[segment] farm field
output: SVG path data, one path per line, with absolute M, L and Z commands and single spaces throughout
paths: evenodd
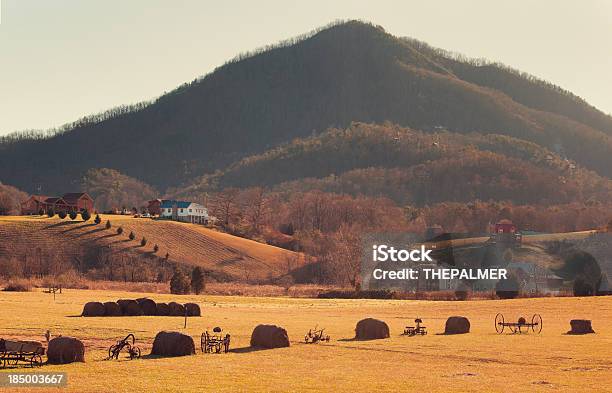
M 294 265 L 300 260 L 295 253 L 279 248 L 208 229 L 200 225 L 163 220 L 137 219 L 130 216 L 112 215 L 100 215 L 102 220 L 101 225 L 95 225 L 92 219 L 86 222 L 40 216 L 0 216 L 0 256 L 22 258 L 26 253 L 33 254 L 35 250 L 32 243 L 44 253 L 56 253 L 70 258 L 79 257 L 95 249 L 110 247 L 113 252 L 144 256 L 153 256 L 153 246 L 158 243 L 159 249 L 156 255 L 163 258 L 168 253 L 172 261 L 225 273 L 237 279 L 244 279 L 246 273 L 251 278 L 265 278 L 278 275 L 286 274 L 288 257 Z M 139 246 L 143 235 L 149 241 L 145 247 Z M 135 240 L 129 240 L 128 235 L 132 230 L 136 236 Z M 108 219 L 113 224 L 110 229 L 104 228 Z M 123 227 L 123 232 L 120 236 L 116 231 L 119 226 Z
M 141 392 L 320 391 L 425 391 L 429 392 L 594 391 L 612 391 L 612 297 L 516 299 L 512 300 L 455 302 L 228 297 L 149 294 L 156 301 L 198 302 L 202 307 L 202 317 L 189 319 L 187 329 L 183 329 L 183 317 L 112 317 L 90 318 L 78 317 L 84 303 L 91 300 L 104 301 L 138 297 L 135 293 L 85 290 L 67 290 L 54 300 L 52 295 L 37 291 L 21 293 L 0 292 L 0 337 L 44 340 L 43 335 L 48 328 L 52 335 L 74 336 L 84 340 L 87 348 L 86 363 L 58 366 L 44 366 L 40 371 L 62 371 L 68 373 L 68 388 L 47 391 L 86 392 Z M 130 332 L 135 334 L 144 354 L 148 354 L 155 334 L 161 330 L 185 331 L 193 337 L 198 348 L 200 332 L 219 325 L 232 335 L 232 352 L 176 358 L 144 358 L 137 360 L 104 361 L 107 347 Z M 273 323 L 287 328 L 292 347 L 272 350 L 253 350 L 249 348 L 250 333 L 258 323 Z M 507 320 L 539 313 L 543 318 L 542 334 L 496 335 L 493 322 L 496 312 L 503 312 Z M 352 341 L 357 320 L 370 316 L 387 321 L 391 330 L 391 339 L 368 341 Z M 443 331 L 446 316 L 463 315 L 471 320 L 471 334 L 452 336 L 436 335 Z M 592 319 L 596 334 L 581 336 L 564 335 L 572 318 Z M 325 328 L 333 341 L 316 345 L 302 344 L 304 334 L 316 324 Z M 429 331 L 425 337 L 406 337 L 399 334 L 418 316 L 422 318 Z M 30 372 L 28 367 L 19 371 Z

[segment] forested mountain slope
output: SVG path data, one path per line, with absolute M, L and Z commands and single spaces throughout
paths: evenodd
M 111 168 L 150 184 L 160 190 L 185 184 L 202 175 L 222 169 L 244 157 L 258 154 L 299 137 L 320 133 L 331 127 L 347 127 L 354 121 L 373 123 L 389 122 L 426 131 L 443 128 L 458 133 L 500 134 L 531 142 L 567 157 L 605 177 L 612 176 L 611 119 L 570 94 L 518 74 L 482 67 L 447 57 L 417 42 L 394 37 L 379 27 L 354 21 L 332 25 L 310 35 L 229 62 L 208 75 L 162 96 L 150 104 L 117 110 L 77 123 L 56 135 L 44 138 L 5 138 L 0 144 L 0 180 L 31 192 L 40 187 L 43 193 L 52 194 L 75 188 L 86 171 L 92 168 Z

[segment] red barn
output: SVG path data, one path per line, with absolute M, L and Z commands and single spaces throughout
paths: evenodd
M 86 193 L 68 193 L 63 195 L 61 199 L 68 205 L 70 210 L 80 212 L 86 210 L 93 213 L 94 207 L 94 200 Z
M 158 215 L 158 217 L 161 213 L 161 208 L 162 200 L 160 199 L 149 200 L 148 203 L 147 210 L 149 214 L 154 215 Z
M 497 242 L 506 244 L 511 245 L 516 245 L 520 244 L 522 240 L 522 236 L 517 227 L 511 220 L 506 219 L 502 219 L 493 226 L 492 227 L 492 234 L 491 238 Z
M 28 215 L 39 214 L 40 211 L 46 212 L 50 209 L 52 209 L 56 212 L 72 212 L 70 211 L 80 212 L 86 210 L 90 212 L 94 211 L 94 200 L 86 193 L 68 193 L 60 197 L 51 197 L 39 195 L 32 195 L 25 201 L 21 203 L 21 215 Z
M 503 219 L 494 225 L 494 232 L 497 233 L 513 233 L 517 232 L 517 225 L 513 224 L 511 220 L 505 219 Z
M 45 201 L 50 198 L 49 196 L 39 195 L 32 195 L 26 200 L 21 203 L 21 215 L 34 215 L 39 214 L 40 210 L 46 211 Z

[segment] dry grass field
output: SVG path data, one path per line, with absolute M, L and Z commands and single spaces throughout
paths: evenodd
M 44 216 L 0 216 L 0 256 L 21 258 L 25 253 L 32 254 L 35 250 L 34 245 L 41 248 L 43 253 L 50 252 L 69 257 L 82 255 L 92 248 L 110 246 L 115 253 L 147 254 L 152 255 L 154 245 L 159 244 L 158 256 L 164 257 L 167 252 L 170 256 L 170 260 L 190 265 L 196 265 L 212 270 L 221 271 L 240 279 L 251 279 L 286 274 L 288 258 L 295 266 L 299 261 L 295 253 L 286 250 L 218 232 L 199 225 L 162 220 L 155 220 L 116 215 L 101 215 L 102 221 L 101 225 L 94 225 L 93 218 L 88 222 L 72 221 L 67 218 L 62 220 L 57 217 L 51 218 Z M 149 241 L 145 247 L 139 246 L 143 235 Z M 106 220 L 111 220 L 112 225 L 111 229 L 105 229 Z M 128 235 L 132 230 L 136 236 L 135 240 L 129 240 Z M 118 235 L 116 231 L 119 226 L 124 228 L 123 234 Z
M 135 317 L 89 318 L 79 317 L 83 303 L 92 300 L 104 301 L 136 296 L 132 293 L 82 290 L 67 290 L 54 300 L 52 295 L 40 292 L 16 293 L 0 292 L 0 337 L 41 339 L 48 328 L 53 335 L 70 335 L 83 339 L 87 346 L 86 363 L 60 366 L 43 366 L 42 371 L 63 371 L 68 373 L 69 387 L 47 391 L 86 392 L 195 392 L 273 391 L 278 392 L 339 391 L 343 392 L 372 391 L 476 392 L 559 391 L 565 392 L 612 391 L 612 297 L 519 299 L 503 301 L 438 302 L 424 301 L 340 300 L 280 298 L 149 295 L 156 301 L 195 301 L 202 306 L 203 317 L 189 319 L 186 332 L 195 338 L 198 348 L 200 332 L 218 325 L 232 334 L 232 352 L 228 354 L 197 355 L 179 358 L 143 358 L 139 360 L 104 361 L 107 347 L 131 331 L 148 354 L 155 332 L 162 330 L 184 330 L 181 317 Z M 250 333 L 257 323 L 282 324 L 288 331 L 292 347 L 272 350 L 252 350 L 248 348 Z M 501 310 L 509 320 L 539 312 L 544 320 L 542 334 L 495 334 L 493 318 Z M 368 316 L 384 319 L 391 328 L 391 339 L 370 341 L 353 341 L 355 322 Z M 452 315 L 464 315 L 470 319 L 473 330 L 469 334 L 454 336 L 436 335 L 443 330 L 445 318 Z M 565 335 L 571 318 L 591 318 L 597 334 L 578 336 Z M 301 344 L 305 332 L 316 324 L 326 327 L 333 341 L 317 345 Z M 399 336 L 405 326 L 417 316 L 422 317 L 431 334 L 423 337 Z

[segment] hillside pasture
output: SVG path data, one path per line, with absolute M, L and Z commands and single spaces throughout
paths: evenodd
M 26 254 L 33 255 L 38 248 L 44 255 L 59 255 L 70 260 L 80 258 L 97 249 L 110 249 L 113 253 L 134 256 L 151 257 L 155 255 L 163 259 L 168 252 L 170 261 L 192 266 L 199 266 L 209 270 L 225 273 L 237 279 L 260 279 L 286 274 L 288 259 L 296 266 L 300 259 L 297 254 L 286 250 L 219 232 L 200 225 L 163 220 L 155 220 L 117 215 L 101 215 L 102 223 L 96 226 L 92 219 L 85 223 L 79 219 L 72 221 L 67 218 L 62 220 L 57 217 L 49 218 L 45 216 L 12 216 L 0 217 L 0 257 L 9 258 L 22 258 Z M 143 236 L 147 238 L 147 244 L 143 247 L 140 242 Z M 133 231 L 136 237 L 133 241 L 127 237 Z M 109 219 L 112 225 L 110 229 L 106 229 L 105 224 Z M 123 234 L 117 234 L 118 226 L 123 227 Z M 154 254 L 154 244 L 159 246 L 158 252 Z

